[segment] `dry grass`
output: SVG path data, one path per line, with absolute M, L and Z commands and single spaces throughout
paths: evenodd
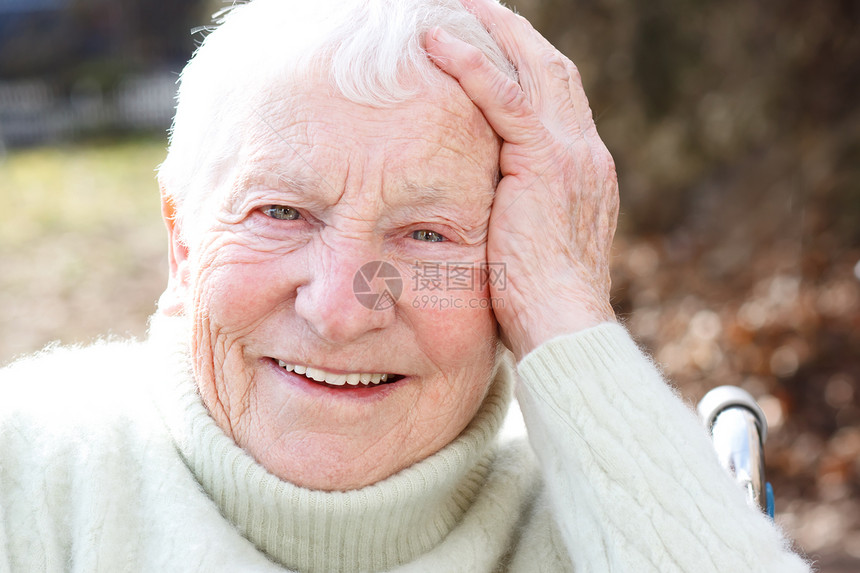
M 166 279 L 165 236 L 160 218 L 155 168 L 164 158 L 164 140 L 137 140 L 117 142 L 84 144 L 67 147 L 49 147 L 11 152 L 0 161 L 0 364 L 8 363 L 15 356 L 36 350 L 50 342 L 79 343 L 107 333 L 141 335 Z

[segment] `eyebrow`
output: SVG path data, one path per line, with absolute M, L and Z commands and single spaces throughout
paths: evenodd
M 245 176 L 234 185 L 230 195 L 229 200 L 232 205 L 240 204 L 245 200 L 247 192 L 252 189 L 264 187 L 280 192 L 288 192 L 310 198 L 314 197 L 316 193 L 321 187 L 318 176 L 310 177 L 298 174 L 294 175 L 285 173 L 278 173 L 270 171 L 254 171 Z M 328 188 L 332 188 L 324 180 L 322 186 Z
M 270 173 L 269 175 L 276 176 L 277 184 L 276 190 L 286 190 L 306 196 L 310 196 L 321 188 L 324 190 L 335 190 L 332 186 L 318 175 L 308 176 L 298 174 L 278 173 Z
M 277 172 L 266 170 L 249 172 L 234 188 L 231 194 L 230 203 L 236 212 L 247 197 L 247 191 L 254 188 L 265 187 L 277 192 L 284 192 L 294 196 L 301 196 L 304 202 L 315 203 L 321 208 L 328 207 L 331 194 L 340 195 L 332 185 L 315 173 L 309 174 L 298 172 Z M 400 194 L 401 200 L 396 202 L 406 207 L 417 207 L 445 205 L 466 208 L 464 201 L 486 199 L 491 203 L 494 187 L 488 190 L 476 190 L 442 181 L 426 184 L 419 184 L 415 182 L 404 182 L 401 188 L 406 193 Z
M 417 201 L 420 203 L 432 203 L 446 200 L 451 198 L 456 193 L 447 186 L 441 185 L 421 185 L 411 182 L 405 184 L 404 188 L 409 194 L 410 201 Z
M 462 187 L 445 184 L 424 185 L 408 182 L 404 187 L 409 193 L 410 201 L 415 201 L 420 204 L 432 204 L 442 202 L 448 202 L 457 201 L 466 195 L 471 193 L 478 194 L 492 198 L 492 192 L 469 190 Z

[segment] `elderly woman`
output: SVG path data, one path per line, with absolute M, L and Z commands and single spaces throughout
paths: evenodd
M 617 211 L 617 186 L 612 160 L 598 136 L 576 69 L 521 18 L 489 0 L 460 4 L 450 0 L 315 2 L 259 0 L 235 8 L 206 40 L 183 74 L 170 150 L 159 176 L 169 237 L 170 280 L 146 342 L 114 342 L 42 354 L 6 369 L 0 389 L 0 571 L 298 571 L 302 572 L 415 571 L 808 571 L 767 519 L 755 511 L 717 463 L 706 434 L 615 320 L 609 300 L 608 259 Z M 528 429 L 528 439 L 498 439 L 514 388 Z

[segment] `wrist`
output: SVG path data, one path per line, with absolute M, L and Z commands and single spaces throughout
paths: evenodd
M 503 341 L 513 353 L 518 362 L 529 353 L 544 343 L 559 336 L 576 333 L 609 322 L 616 323 L 617 319 L 610 305 L 606 304 L 604 309 L 596 306 L 588 308 L 581 306 L 566 309 L 556 308 L 551 309 L 547 312 L 520 313 L 512 322 L 507 325 L 500 321 Z

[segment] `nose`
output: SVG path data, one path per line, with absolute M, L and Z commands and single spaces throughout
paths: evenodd
M 402 281 L 396 268 L 391 264 L 381 259 L 380 253 L 369 245 L 354 241 L 349 244 L 341 243 L 323 246 L 310 257 L 308 279 L 304 284 L 297 287 L 295 310 L 319 337 L 330 343 L 343 344 L 355 342 L 368 333 L 386 328 L 393 322 L 395 315 L 395 304 L 402 288 Z

